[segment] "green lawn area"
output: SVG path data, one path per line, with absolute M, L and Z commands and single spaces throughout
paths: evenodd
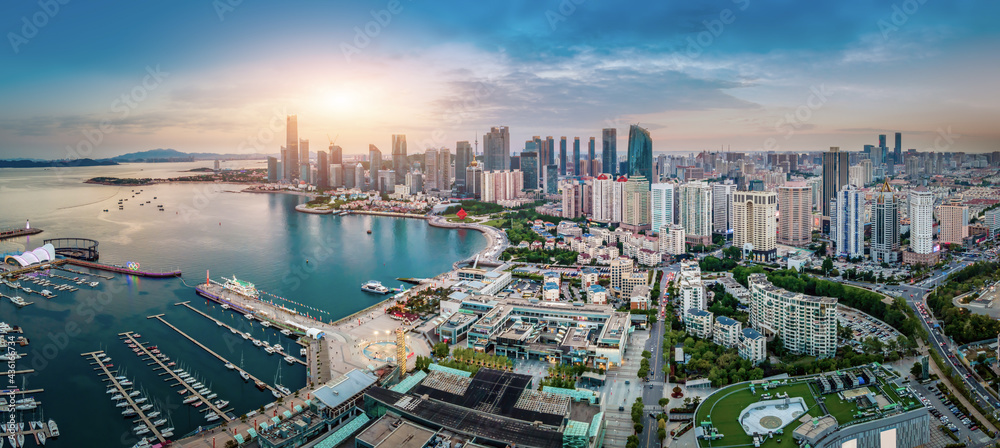
M 837 419 L 838 424 L 842 425 L 853 420 L 854 420 L 854 415 L 857 411 L 857 406 L 852 402 L 842 400 L 837 394 L 829 394 L 824 396 L 824 402 L 828 411 L 833 417 Z
M 752 437 L 747 435 L 738 421 L 739 413 L 750 404 L 760 401 L 759 396 L 765 391 L 760 387 L 756 387 L 757 395 L 751 394 L 748 384 L 741 384 L 722 389 L 708 397 L 699 408 L 695 421 L 696 425 L 705 420 L 710 415 L 714 425 L 725 437 L 714 442 L 714 446 L 725 446 L 752 445 Z M 802 397 L 808 409 L 807 413 L 814 416 L 818 416 L 818 409 L 807 382 L 799 382 L 781 386 L 775 389 L 769 389 L 766 393 L 788 393 L 790 397 Z M 777 438 L 769 440 L 763 444 L 761 448 L 777 448 L 781 446 L 795 447 L 791 432 L 799 425 L 795 421 L 784 428 L 785 433 L 779 446 Z M 699 446 L 709 446 L 707 441 L 698 441 Z

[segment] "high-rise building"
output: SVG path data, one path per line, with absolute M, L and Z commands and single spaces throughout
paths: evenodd
M 567 175 L 567 163 L 568 159 L 567 152 L 567 137 L 563 135 L 560 139 L 559 166 L 559 173 L 562 177 Z
M 864 225 L 865 221 L 864 200 L 860 190 L 852 185 L 845 185 L 835 196 L 831 209 L 830 223 L 831 231 L 831 238 L 834 243 L 834 254 L 840 257 L 857 258 L 864 256 Z
M 686 253 L 685 233 L 683 227 L 677 224 L 670 224 L 661 228 L 659 235 L 659 247 L 661 254 L 678 255 Z
M 984 212 L 984 224 L 987 228 L 989 238 L 997 238 L 1000 234 L 1000 209 L 994 208 Z
M 343 165 L 343 158 L 342 149 L 340 146 L 331 144 L 329 147 L 329 151 L 328 160 L 331 165 Z
M 894 264 L 899 262 L 901 253 L 900 246 L 900 218 L 898 206 L 899 199 L 887 181 L 877 188 L 872 199 L 872 205 L 871 220 L 872 224 L 870 253 L 873 261 L 877 263 L 887 263 Z
M 629 178 L 625 185 L 624 198 L 624 209 L 622 227 L 629 231 L 636 232 L 650 229 L 650 188 L 648 180 L 640 174 Z
M 405 175 L 408 169 L 407 164 L 407 149 L 406 136 L 403 134 L 392 134 L 392 154 L 393 168 L 395 176 L 395 185 L 405 185 Z
M 382 152 L 373 144 L 369 144 L 369 160 L 370 164 L 369 169 L 369 173 L 371 180 L 371 189 L 378 190 L 378 183 L 379 173 L 382 163 Z
M 630 128 L 628 146 L 628 165 L 629 169 L 627 174 L 631 177 L 640 175 L 651 180 L 653 179 L 652 164 L 653 166 L 652 149 L 652 142 L 648 130 L 632 124 Z
M 329 174 L 330 184 L 332 188 L 339 188 L 345 186 L 345 173 L 343 164 L 330 164 Z
M 681 267 L 679 272 L 678 291 L 682 305 L 682 320 L 686 319 L 690 311 L 695 310 L 703 310 L 707 308 L 707 301 L 705 287 L 701 280 L 701 272 L 697 261 L 685 261 L 681 263 Z
M 905 158 L 905 165 L 906 177 L 912 180 L 920 179 L 920 159 L 915 156 L 909 156 Z
M 713 232 L 719 234 L 727 234 L 732 232 L 733 226 L 732 217 L 733 195 L 736 190 L 736 186 L 731 178 L 724 181 L 713 183 L 712 188 Z
M 418 171 L 411 171 L 407 172 L 405 181 L 409 194 L 414 195 L 419 193 L 423 191 L 423 175 Z
M 909 192 L 908 196 L 909 206 L 910 230 L 910 248 L 912 252 L 919 254 L 930 254 L 933 250 L 933 221 L 934 199 L 933 193 L 924 187 L 919 187 Z
M 267 169 L 268 183 L 276 183 L 280 177 L 280 173 L 277 172 L 278 165 L 278 161 L 276 157 L 267 156 Z
M 624 217 L 625 185 L 626 186 L 628 179 L 625 175 L 618 177 L 613 184 L 612 189 L 612 222 L 619 223 L 623 221 Z
M 299 139 L 297 129 L 297 115 L 288 115 L 286 118 L 286 156 L 283 162 L 285 171 L 284 176 L 285 180 L 289 182 L 299 178 L 300 163 L 298 155 L 299 151 L 298 146 Z
M 466 169 L 474 158 L 474 154 L 471 144 L 467 141 L 459 141 L 456 143 L 455 166 L 455 184 L 460 185 L 464 188 L 467 184 L 466 175 Z
M 581 176 L 581 160 L 580 137 L 574 137 L 572 158 L 572 162 L 573 172 L 574 176 Z
M 792 181 L 778 187 L 778 208 L 779 214 L 778 243 L 793 246 L 804 246 L 811 243 L 811 229 L 812 195 L 811 188 L 803 181 Z
M 775 192 L 738 191 L 733 194 L 733 246 L 743 250 L 744 258 L 756 261 L 773 261 L 776 257 L 776 222 L 777 196 Z
M 441 191 L 450 190 L 452 185 L 451 180 L 451 154 L 449 148 L 442 148 L 438 151 L 437 178 L 437 188 Z M 509 163 L 509 156 L 508 158 L 508 165 Z
M 558 165 L 554 164 L 545 165 L 544 184 L 544 190 L 545 194 L 557 194 L 558 190 Z
M 348 189 L 352 189 L 358 186 L 356 175 L 356 167 L 360 163 L 351 163 L 344 166 L 344 187 Z
M 510 171 L 490 171 L 482 173 L 482 201 L 494 203 L 516 199 L 520 194 L 523 189 L 523 173 L 517 169 Z
M 613 128 L 606 128 L 602 130 L 602 166 L 603 172 L 610 174 L 611 179 L 617 177 L 617 129 Z
M 583 190 L 582 185 L 579 181 L 571 180 L 562 184 L 562 218 L 573 219 L 583 216 L 582 211 L 582 200 Z
M 713 212 L 712 205 L 712 190 L 710 185 L 702 180 L 681 184 L 678 189 L 679 215 L 678 223 L 683 226 L 688 239 L 700 238 L 701 244 L 708 244 L 711 240 L 713 221 L 712 216 Z
M 483 139 L 484 145 L 484 171 L 502 171 L 510 169 L 510 140 L 509 129 L 507 126 L 491 127 L 489 134 L 484 135 Z
M 472 160 L 466 170 L 466 192 L 468 196 L 475 197 L 482 197 L 483 191 L 483 182 L 482 178 L 483 172 L 481 167 L 478 161 Z M 425 185 L 427 182 L 425 179 Z
M 870 184 L 873 180 L 873 173 L 874 175 L 872 161 L 868 159 L 863 159 L 856 165 L 849 167 L 849 184 L 862 188 Z
M 592 219 L 595 221 L 605 223 L 611 222 L 613 218 L 613 209 L 614 205 L 613 188 L 614 182 L 607 174 L 600 174 L 594 179 L 592 192 L 593 194 L 592 202 L 593 206 L 593 212 Z
M 588 174 L 593 177 L 600 173 L 599 169 L 595 169 L 596 164 L 594 163 L 598 161 L 596 154 L 596 141 L 595 137 L 590 137 L 588 144 Z
M 365 189 L 366 179 L 364 173 L 364 169 L 363 165 L 359 162 L 360 163 L 355 164 L 354 169 L 355 187 L 361 189 Z
M 829 297 L 817 297 L 788 291 L 772 285 L 765 274 L 751 274 L 748 278 L 750 293 L 750 304 L 749 323 L 751 327 L 765 334 L 779 335 L 785 349 L 792 353 L 824 358 L 836 356 L 837 346 L 837 311 L 838 299 Z
M 831 147 L 829 152 L 823 153 L 823 201 L 822 206 L 823 216 L 830 216 L 830 202 L 836 193 L 845 185 L 849 184 L 849 159 L 848 154 L 844 152 L 840 152 L 839 147 Z
M 901 133 L 896 131 L 895 135 L 894 156 L 894 160 L 899 164 L 902 160 L 902 154 Z
M 675 188 L 675 183 L 654 183 L 651 187 L 651 230 L 659 234 L 674 224 Z
M 438 150 L 433 148 L 429 148 L 425 151 L 424 160 L 424 171 L 423 182 L 425 191 L 428 192 L 438 188 L 440 168 L 439 167 L 439 159 Z
M 556 164 L 555 155 L 555 141 L 553 136 L 548 136 L 545 138 L 544 147 L 546 148 L 547 156 L 547 160 L 546 164 Z
M 317 151 L 317 174 L 316 185 L 318 189 L 326 189 L 330 188 L 330 184 L 329 173 L 330 173 L 327 153 L 324 151 Z
M 964 240 L 968 235 L 969 211 L 969 207 L 956 203 L 944 204 L 938 208 L 938 219 L 940 222 L 940 227 L 939 240 L 941 244 L 949 244 L 962 245 Z
M 539 161 L 538 154 L 532 151 L 530 152 L 524 152 L 520 154 L 521 165 L 521 169 L 523 173 L 524 190 L 535 190 L 539 188 L 538 161 Z M 459 171 L 456 165 L 456 173 Z
M 310 155 L 309 140 L 299 138 L 299 153 L 298 160 L 300 167 L 300 178 L 307 183 L 313 183 L 313 179 L 310 179 Z

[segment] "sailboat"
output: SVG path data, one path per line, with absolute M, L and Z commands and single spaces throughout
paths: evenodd
M 244 368 L 244 363 L 243 354 L 241 351 L 241 356 L 240 371 L 239 373 L 241 377 L 245 382 L 249 380 L 249 376 L 247 372 L 246 372 Z
M 278 364 L 278 370 L 276 374 L 275 381 L 275 388 L 278 391 L 272 391 L 272 394 L 277 398 L 281 398 L 281 394 L 287 395 L 291 395 L 291 391 L 286 387 L 282 385 L 282 377 L 281 375 L 282 371 L 282 367 L 280 361 Z

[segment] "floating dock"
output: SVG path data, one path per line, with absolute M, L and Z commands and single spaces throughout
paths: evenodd
M 144 344 L 140 342 L 133 336 L 133 332 L 129 331 L 118 335 L 123 339 L 136 345 L 144 353 L 139 356 L 147 356 L 158 365 L 153 370 L 159 370 L 161 369 L 181 386 L 188 390 L 188 393 L 197 397 L 206 406 L 206 410 L 210 410 L 216 413 L 223 421 L 228 422 L 234 419 L 226 414 L 224 410 L 218 408 L 213 402 L 196 391 L 191 385 L 187 383 L 168 367 L 164 361 L 156 357 Z
M 190 305 L 188 301 L 183 302 L 175 303 L 175 306 L 184 306 L 193 311 L 216 323 L 218 325 L 231 331 L 241 332 L 233 327 L 206 314 Z M 305 361 L 302 361 L 296 356 L 291 355 L 282 351 L 274 352 L 283 357 L 291 357 L 298 363 L 302 365 L 306 365 Z
M 177 328 L 162 318 L 162 314 L 158 315 L 148 316 L 147 319 L 156 319 L 169 327 L 179 334 L 195 344 L 224 363 L 234 364 L 236 371 L 243 372 L 247 374 L 251 381 L 263 383 L 268 390 L 274 393 L 277 393 L 283 396 L 286 395 L 266 382 L 260 380 L 239 366 L 231 362 L 202 344 L 198 341 Z
M 112 372 L 106 367 L 104 363 L 100 361 L 100 356 L 105 354 L 103 350 L 80 354 L 85 357 L 92 357 L 93 363 L 100 367 L 94 370 L 100 370 L 123 397 L 139 418 L 149 429 L 151 434 L 155 437 L 162 443 L 167 441 L 141 408 L 133 399 L 129 394 L 129 389 L 121 385 Z

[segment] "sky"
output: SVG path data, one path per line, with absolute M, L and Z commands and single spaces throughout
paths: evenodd
M 309 139 L 311 150 L 325 149 L 332 138 L 349 154 L 367 153 L 369 143 L 391 152 L 391 134 L 406 134 L 410 154 L 479 138 L 493 126 L 509 126 L 515 153 L 534 135 L 600 140 L 602 128 L 617 127 L 619 152 L 625 147 L 630 123 L 650 129 L 654 151 L 818 151 L 834 146 L 853 151 L 877 142 L 878 134 L 902 132 L 904 150 L 984 152 L 1000 150 L 1000 87 L 1000 27 L 994 23 L 1000 8 L 996 1 L 940 0 L 803 2 L 750 0 L 674 1 L 438 1 L 402 0 L 341 1 L 297 0 L 111 1 L 43 0 L 4 3 L 0 7 L 0 106 L 0 158 L 99 158 L 162 147 L 187 152 L 276 154 L 285 140 L 285 115 L 298 115 L 299 137 Z

